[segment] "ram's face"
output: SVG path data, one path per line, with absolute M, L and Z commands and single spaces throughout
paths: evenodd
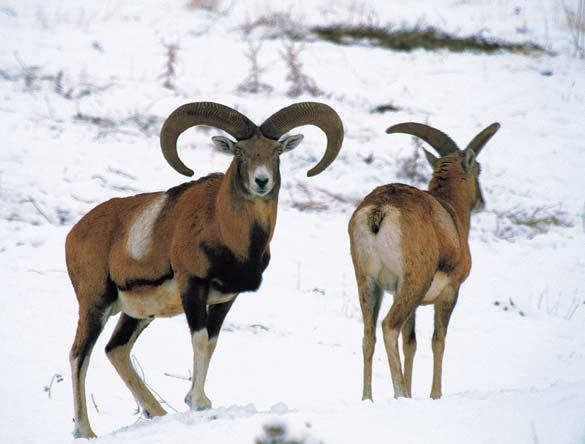
M 280 184 L 279 159 L 281 143 L 260 136 L 236 143 L 233 154 L 238 165 L 238 172 L 244 187 L 249 193 L 258 196 L 264 196 L 270 193 L 276 184 Z
M 252 138 L 235 142 L 223 137 L 215 137 L 211 140 L 223 151 L 232 153 L 237 164 L 238 180 L 243 189 L 254 196 L 263 197 L 268 195 L 274 190 L 278 190 L 280 183 L 280 155 L 284 152 L 289 151 L 296 147 L 302 139 L 302 135 L 291 136 L 279 141 L 272 140 L 261 135 L 257 135 Z

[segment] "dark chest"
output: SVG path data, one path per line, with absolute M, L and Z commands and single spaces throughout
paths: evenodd
M 261 284 L 263 272 L 269 263 L 270 257 L 268 246 L 269 232 L 256 222 L 250 229 L 248 252 L 247 257 L 243 259 L 237 256 L 225 245 L 204 242 L 200 244 L 210 264 L 207 277 L 215 288 L 223 293 L 238 293 L 257 290 Z

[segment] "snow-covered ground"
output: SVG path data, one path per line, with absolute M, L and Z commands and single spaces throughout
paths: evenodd
M 135 402 L 102 352 L 115 322 L 110 321 L 93 354 L 87 381 L 91 422 L 103 443 L 252 443 L 265 423 L 282 422 L 296 438 L 331 444 L 356 442 L 585 443 L 585 162 L 585 61 L 574 58 L 561 0 L 287 1 L 217 1 L 219 13 L 186 7 L 187 0 L 77 2 L 73 0 L 5 0 L 0 2 L 0 278 L 2 285 L 0 317 L 0 443 L 59 443 L 72 441 L 72 403 L 67 355 L 74 335 L 78 307 L 64 265 L 64 236 L 82 214 L 109 197 L 166 189 L 183 180 L 161 158 L 157 135 L 162 121 L 178 104 L 208 99 L 236 107 L 257 122 L 296 100 L 321 100 L 336 108 L 345 123 L 346 139 L 338 160 L 324 173 L 310 180 L 304 175 L 324 148 L 324 136 L 312 126 L 301 129 L 306 141 L 282 161 L 283 188 L 270 265 L 258 293 L 241 295 L 228 316 L 208 377 L 207 392 L 215 407 L 207 412 L 188 412 L 182 401 L 190 383 L 174 376 L 188 376 L 192 351 L 184 317 L 155 321 L 135 345 L 134 354 L 148 384 L 168 403 L 169 416 L 149 422 L 137 415 Z M 377 185 L 401 180 L 397 171 L 414 150 L 410 137 L 384 135 L 386 126 L 408 120 L 427 122 L 448 132 L 462 145 L 490 122 L 499 121 L 503 127 L 481 154 L 483 190 L 489 208 L 473 219 L 470 239 L 474 265 L 454 313 L 447 340 L 442 400 L 430 401 L 432 308 L 418 309 L 418 351 L 415 359 L 413 399 L 394 400 L 384 348 L 379 341 L 374 367 L 374 403 L 361 402 L 361 319 L 345 229 L 354 204 Z M 538 55 L 483 54 L 417 51 L 405 53 L 364 46 L 341 46 L 317 40 L 306 42 L 300 56 L 305 71 L 325 95 L 289 98 L 283 40 L 277 26 L 304 28 L 313 24 L 366 22 L 401 25 L 429 24 L 459 35 L 478 34 L 517 42 L 534 41 L 552 52 Z M 193 130 L 181 137 L 182 157 L 199 175 L 226 169 L 229 159 L 209 149 L 213 131 Z M 262 43 L 259 61 L 272 91 L 253 95 L 237 90 L 248 74 L 247 42 Z M 167 44 L 178 44 L 174 89 L 163 88 Z M 533 228 L 517 222 L 530 216 L 557 217 L 560 223 Z M 371 113 L 371 108 L 392 102 L 399 112 Z M 246 32 L 250 25 L 271 16 L 276 27 L 264 26 Z M 64 379 L 44 391 L 56 373 Z

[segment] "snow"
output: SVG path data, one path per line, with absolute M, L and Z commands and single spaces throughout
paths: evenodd
M 148 383 L 167 403 L 168 416 L 148 421 L 136 414 L 136 403 L 102 352 L 115 323 L 110 320 L 95 349 L 87 378 L 88 408 L 93 427 L 104 443 L 254 442 L 266 424 L 284 424 L 290 437 L 309 443 L 402 442 L 569 443 L 585 443 L 585 248 L 585 124 L 585 61 L 574 58 L 560 0 L 499 0 L 371 2 L 339 1 L 219 1 L 221 14 L 186 7 L 186 0 L 76 2 L 5 0 L 0 7 L 0 126 L 0 280 L 2 284 L 0 394 L 0 443 L 71 443 L 72 405 L 68 356 L 77 320 L 77 304 L 64 266 L 64 239 L 72 224 L 96 204 L 112 197 L 166 189 L 183 180 L 161 158 L 157 135 L 162 121 L 178 104 L 208 99 L 238 108 L 257 123 L 293 101 L 322 100 L 336 108 L 345 123 L 346 137 L 340 156 L 327 171 L 309 180 L 305 174 L 323 152 L 324 136 L 314 127 L 299 128 L 305 141 L 282 159 L 283 185 L 271 260 L 259 292 L 241 295 L 230 312 L 211 363 L 206 390 L 215 407 L 206 412 L 190 412 L 182 402 L 190 383 L 173 376 L 188 376 L 192 351 L 184 317 L 153 321 L 132 352 Z M 374 360 L 373 403 L 361 402 L 362 326 L 348 244 L 347 223 L 356 202 L 376 186 L 396 181 L 401 161 L 413 155 L 410 137 L 384 134 L 386 126 L 408 120 L 426 122 L 445 130 L 462 146 L 490 122 L 499 121 L 503 127 L 481 154 L 483 189 L 488 209 L 473 218 L 470 240 L 474 264 L 452 318 L 445 351 L 442 400 L 429 400 L 432 371 L 432 308 L 419 308 L 412 399 L 394 400 L 383 343 L 379 340 Z M 304 69 L 326 96 L 288 98 L 282 40 L 274 29 L 258 28 L 246 36 L 244 26 L 274 12 L 288 16 L 293 26 L 335 23 L 428 24 L 462 36 L 479 33 L 516 42 L 533 41 L 553 52 L 538 55 L 484 54 L 417 51 L 404 53 L 363 46 L 340 46 L 316 40 L 306 43 L 300 57 Z M 210 149 L 213 131 L 193 130 L 180 137 L 182 159 L 199 175 L 225 170 L 230 159 Z M 259 61 L 272 91 L 256 95 L 237 92 L 248 73 L 247 38 L 262 44 Z M 509 214 L 531 214 L 540 211 L 557 214 L 565 223 L 539 231 L 512 223 Z M 178 43 L 175 90 L 163 88 L 165 44 Z M 391 102 L 401 110 L 393 113 L 369 113 L 373 107 Z M 80 119 L 79 115 L 113 120 L 99 126 Z M 50 395 L 44 390 L 55 373 L 63 375 L 63 382 L 53 382 Z M 61 71 L 61 94 L 54 79 Z M 386 297 L 382 315 L 391 304 Z

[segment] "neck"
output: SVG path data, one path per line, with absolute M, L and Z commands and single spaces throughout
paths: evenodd
M 439 167 L 434 173 L 428 187 L 429 193 L 439 201 L 447 210 L 453 216 L 457 218 L 456 224 L 460 226 L 466 238 L 468 237 L 470 226 L 470 218 L 471 210 L 469 201 L 464 190 L 464 186 L 461 182 L 468 179 L 456 175 L 454 176 L 450 175 L 446 168 Z
M 267 240 L 265 245 L 258 249 L 257 253 L 261 255 L 265 252 L 272 237 L 276 222 L 278 195 L 278 188 L 265 197 L 257 197 L 246 191 L 241 185 L 238 176 L 237 163 L 234 159 L 227 171 L 221 185 L 216 198 L 216 212 L 221 238 L 224 244 L 238 256 L 245 258 L 250 252 L 250 245 L 253 235 L 254 227 L 258 227 L 265 231 Z

